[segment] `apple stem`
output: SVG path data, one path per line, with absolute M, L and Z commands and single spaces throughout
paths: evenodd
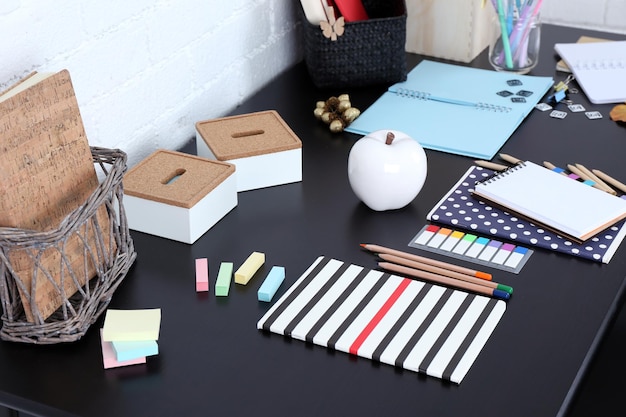
M 385 144 L 390 145 L 391 145 L 395 137 L 393 133 L 392 132 L 388 132 L 386 138 Z

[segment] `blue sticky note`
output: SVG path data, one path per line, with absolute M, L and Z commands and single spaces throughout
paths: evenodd
M 141 357 L 152 356 L 158 354 L 158 345 L 156 341 L 113 341 L 112 343 L 115 353 L 117 361 L 123 361 L 135 359 Z
M 273 297 L 285 278 L 285 271 L 284 267 L 278 266 L 273 266 L 269 273 L 263 282 L 257 293 L 259 301 L 270 302 Z

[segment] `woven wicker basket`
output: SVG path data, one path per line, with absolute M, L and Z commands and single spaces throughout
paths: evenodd
M 12 228 L 0 228 L 0 298 L 3 310 L 0 338 L 9 341 L 39 344 L 49 344 L 76 341 L 82 337 L 108 305 L 114 292 L 128 272 L 136 257 L 122 203 L 123 191 L 122 179 L 126 169 L 126 154 L 119 150 L 91 147 L 94 164 L 103 176 L 98 187 L 84 204 L 69 215 L 57 229 L 43 232 Z M 52 315 L 43 319 L 36 305 L 34 291 L 28 290 L 36 287 L 35 280 L 49 280 L 46 284 L 54 290 L 52 295 L 60 306 Z M 30 266 L 30 271 L 18 271 L 20 262 Z M 52 263 L 42 261 L 47 258 L 59 261 L 52 268 L 48 268 Z M 32 282 L 21 281 L 26 275 Z M 74 250 L 71 254 L 66 251 L 69 246 Z M 67 287 L 77 290 L 70 294 Z
M 406 8 L 404 0 L 363 0 L 363 4 L 369 16 L 368 20 L 345 23 L 343 34 L 334 41 L 324 36 L 319 25 L 314 25 L 308 22 L 301 7 L 299 7 L 302 27 L 305 63 L 314 84 L 319 88 L 333 88 L 356 87 L 397 82 L 406 80 L 407 70 L 405 49 L 406 37 Z

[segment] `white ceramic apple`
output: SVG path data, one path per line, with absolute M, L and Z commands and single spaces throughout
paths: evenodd
M 382 211 L 402 208 L 414 200 L 423 186 L 427 173 L 427 159 L 423 148 L 417 141 L 400 131 L 388 130 L 379 130 L 364 136 L 353 145 L 348 158 L 348 177 L 352 189 L 358 198 L 370 208 L 376 211 Z

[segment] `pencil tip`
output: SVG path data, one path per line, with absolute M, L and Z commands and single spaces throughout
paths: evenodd
M 488 273 L 477 271 L 475 274 L 476 277 L 487 280 L 492 280 L 492 275 Z
M 511 295 L 511 294 L 505 291 L 494 289 L 493 292 L 493 296 L 500 299 L 505 300 L 506 300 L 510 299 Z

